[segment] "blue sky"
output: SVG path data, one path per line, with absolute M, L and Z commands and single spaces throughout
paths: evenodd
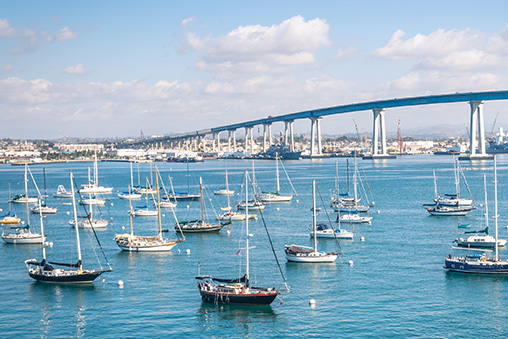
M 10 138 L 108 137 L 138 136 L 142 128 L 144 135 L 178 133 L 304 110 L 371 100 L 445 93 L 508 89 L 508 1 L 446 1 L 255 1 L 21 1 L 4 1 L 0 6 L 0 120 L 4 127 L 2 135 Z M 403 130 L 440 125 L 462 126 L 468 122 L 469 106 L 464 103 L 387 110 L 387 128 L 394 134 L 400 116 Z M 372 112 L 363 112 L 323 119 L 323 134 L 338 134 L 354 131 L 354 118 L 361 132 L 372 130 Z M 489 102 L 485 104 L 486 127 L 489 131 L 497 114 L 497 127 L 508 124 L 507 102 Z M 308 133 L 310 122 L 299 120 L 295 125 L 296 132 Z M 274 124 L 274 132 L 284 128 Z

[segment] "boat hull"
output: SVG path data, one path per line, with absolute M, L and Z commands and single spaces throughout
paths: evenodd
M 82 273 L 72 270 L 57 270 L 61 273 L 55 273 L 52 271 L 46 272 L 38 270 L 30 270 L 29 273 L 30 277 L 40 282 L 46 283 L 67 284 L 88 284 L 93 283 L 94 280 L 104 272 L 102 271 L 85 271 Z
M 11 237 L 2 235 L 2 238 L 4 242 L 11 244 L 42 244 L 43 242 L 43 238 L 41 235 L 29 237 Z
M 255 294 L 244 294 L 228 293 L 214 292 L 204 291 L 200 289 L 202 301 L 209 303 L 218 304 L 245 305 L 268 305 L 272 303 L 277 296 L 279 292 L 263 292 Z
M 479 260 L 475 261 L 462 260 L 458 258 L 446 258 L 444 268 L 449 271 L 456 272 L 464 273 L 483 274 L 508 274 L 508 262 L 504 261 L 491 261 L 487 260 L 483 261 Z
M 295 255 L 287 254 L 286 252 L 286 258 L 289 262 L 310 263 L 330 263 L 334 262 L 337 258 L 336 254 L 314 255 L 315 256 L 309 255 Z
M 172 248 L 176 246 L 176 243 L 169 244 L 151 245 L 142 246 L 138 245 L 124 245 L 117 242 L 118 247 L 122 249 L 123 251 L 134 252 L 168 252 L 172 250 Z

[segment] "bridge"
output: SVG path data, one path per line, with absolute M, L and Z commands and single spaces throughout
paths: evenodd
M 397 98 L 336 106 L 280 115 L 254 120 L 185 133 L 170 136 L 153 140 L 176 142 L 193 140 L 196 145 L 198 140 L 203 140 L 205 136 L 212 135 L 215 149 L 220 150 L 220 132 L 228 132 L 228 151 L 236 150 L 236 129 L 245 129 L 245 151 L 250 146 L 251 152 L 254 148 L 253 127 L 263 125 L 263 151 L 266 151 L 268 134 L 268 145 L 272 144 L 271 124 L 282 121 L 285 125 L 284 136 L 285 143 L 294 151 L 293 121 L 300 119 L 309 119 L 311 123 L 311 143 L 310 154 L 312 158 L 322 156 L 321 132 L 320 121 L 325 116 L 372 110 L 373 118 L 372 158 L 385 158 L 389 156 L 387 152 L 386 140 L 385 114 L 387 109 L 399 107 L 423 105 L 468 102 L 470 106 L 470 128 L 469 135 L 470 153 L 469 158 L 474 159 L 488 158 L 485 145 L 485 133 L 483 104 L 487 101 L 508 99 L 508 90 L 498 91 L 474 92 L 422 96 L 418 97 Z M 214 143 L 217 139 L 217 149 Z

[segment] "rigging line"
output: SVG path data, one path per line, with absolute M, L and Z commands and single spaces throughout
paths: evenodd
M 474 200 L 474 196 L 473 198 L 472 193 L 469 186 L 467 182 L 464 174 L 460 166 L 460 163 L 458 163 L 458 166 L 459 172 L 461 175 L 463 179 L 469 194 L 470 194 L 471 200 L 472 200 L 474 205 L 476 205 L 475 201 Z
M 297 197 L 298 194 L 295 189 L 292 183 L 286 170 L 284 165 L 283 164 L 281 160 L 280 163 L 283 169 L 290 184 L 293 190 L 293 191 Z
M 91 220 L 91 216 L 92 215 L 88 214 L 88 219 L 90 223 L 91 228 L 93 232 L 97 242 L 105 259 L 110 271 L 113 271 L 109 262 L 102 246 L 99 239 L 92 222 Z M 75 180 L 72 180 L 75 187 L 77 190 L 77 184 Z M 83 207 L 85 211 L 86 214 L 87 212 L 86 207 L 84 204 Z M 92 208 L 92 206 L 89 207 Z M 75 226 L 78 227 L 78 225 Z
M 364 176 L 368 190 L 370 194 L 372 202 L 374 201 L 373 195 L 368 182 L 367 177 L 365 173 L 364 166 L 363 168 L 363 163 L 364 162 L 360 161 L 360 165 L 362 169 L 362 172 Z
M 330 218 L 324 202 L 323 198 L 321 194 L 318 186 L 316 184 L 316 189 L 318 193 L 324 209 L 329 222 L 331 227 L 333 231 L 333 233 L 338 245 L 341 252 L 340 254 L 342 255 L 343 253 L 342 249 L 334 229 Z M 340 212 L 340 205 L 338 206 L 339 210 L 339 214 Z M 316 211 L 313 211 L 313 213 L 316 213 Z
M 260 215 L 263 222 L 264 227 L 271 246 L 272 252 L 276 260 L 276 262 L 284 282 L 287 292 L 289 292 L 289 288 L 281 267 L 280 263 L 276 254 L 268 229 L 265 221 L 264 216 L 261 210 L 259 210 Z M 248 180 L 250 181 L 253 188 L 252 181 Z M 256 201 L 255 198 L 254 201 Z M 245 203 L 248 204 L 248 202 Z

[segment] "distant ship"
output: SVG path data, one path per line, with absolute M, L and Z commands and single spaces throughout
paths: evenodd
M 496 135 L 496 140 L 494 141 L 490 141 L 488 142 L 486 152 L 489 154 L 493 154 L 508 153 L 508 145 L 507 134 L 504 133 L 502 127 L 499 127 L 498 133 Z
M 256 155 L 256 158 L 265 159 L 274 159 L 277 157 L 276 156 L 286 160 L 299 160 L 302 152 L 291 152 L 289 145 L 281 144 L 277 144 L 279 145 L 273 145 L 265 152 L 260 153 Z

